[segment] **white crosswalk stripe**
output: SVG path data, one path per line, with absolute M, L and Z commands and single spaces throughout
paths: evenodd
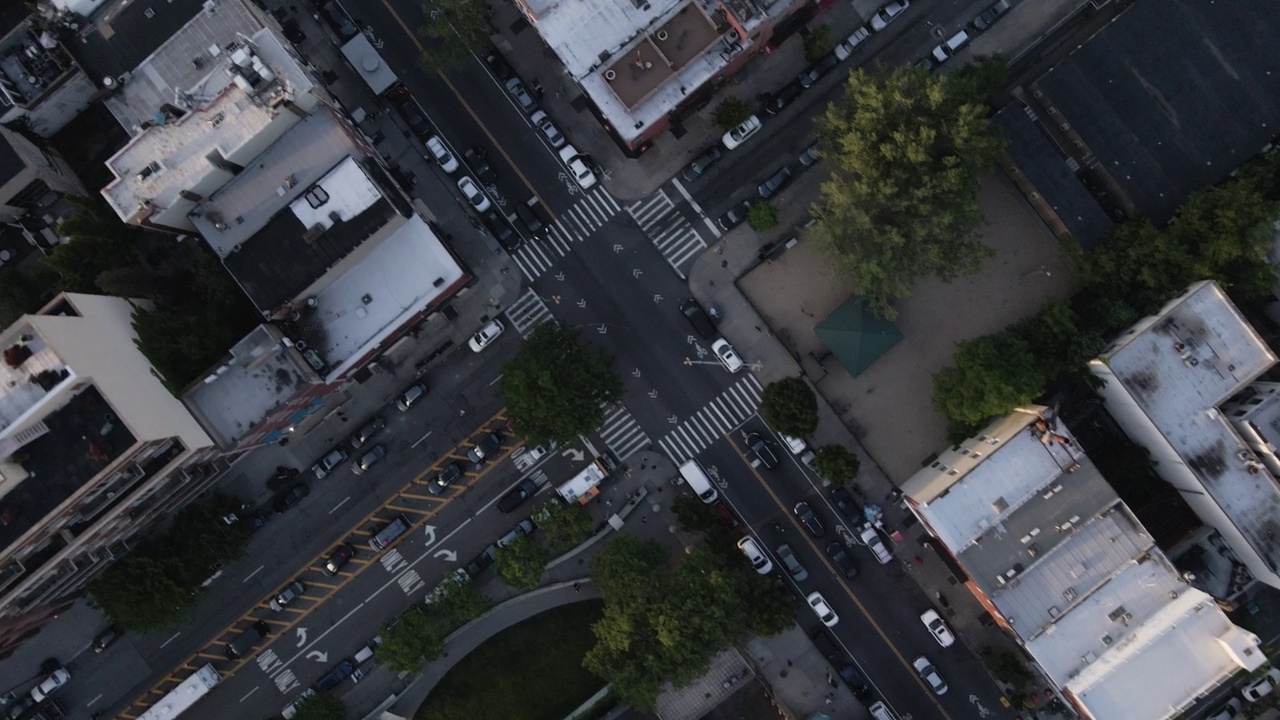
M 627 209 L 632 217 L 671 266 L 682 278 L 687 276 L 682 267 L 692 261 L 707 245 L 692 223 L 680 213 L 665 191 L 661 189 L 650 198 L 629 205 Z
M 598 433 L 613 454 L 620 462 L 641 449 L 651 445 L 650 439 L 624 406 L 620 404 L 615 406 L 604 408 L 604 421 Z
M 574 243 L 585 241 L 622 209 L 620 205 L 604 188 L 598 187 L 583 195 L 573 206 L 560 214 L 557 220 L 549 226 L 548 238 L 541 240 L 531 240 L 511 254 L 525 276 L 531 283 L 543 274 L 560 258 L 571 252 Z
M 756 413 L 762 396 L 762 386 L 753 375 L 748 374 L 669 433 L 658 444 L 677 466 L 693 457 L 722 436 Z
M 505 311 L 511 324 L 523 337 L 527 337 L 532 330 L 543 323 L 554 321 L 553 315 L 541 297 L 532 289 L 527 289 L 523 295 Z

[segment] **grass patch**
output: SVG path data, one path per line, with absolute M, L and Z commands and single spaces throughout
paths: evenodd
M 475 720 L 479 718 L 501 718 L 505 720 L 558 720 L 574 710 L 605 684 L 603 680 L 582 668 L 582 659 L 596 641 L 590 626 L 602 617 L 604 602 L 592 600 L 552 609 L 496 635 L 465 658 L 444 677 L 415 715 L 415 720 Z

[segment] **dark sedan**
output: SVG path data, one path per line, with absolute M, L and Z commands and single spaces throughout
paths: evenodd
M 842 544 L 837 542 L 832 542 L 826 546 L 825 551 L 832 563 L 845 578 L 851 579 L 857 576 L 858 572 L 855 562 Z
M 776 115 L 789 105 L 801 94 L 805 87 L 801 84 L 799 80 L 796 80 L 783 87 L 776 95 L 772 96 L 765 105 L 765 111 L 768 115 L 772 116 Z
M 726 232 L 736 227 L 746 220 L 748 212 L 754 203 L 754 199 L 746 199 L 737 204 L 719 218 L 718 217 L 717 223 L 721 229 Z
M 354 557 L 355 553 L 354 548 L 349 544 L 345 542 L 336 548 L 329 556 L 325 564 L 324 569 L 325 575 L 334 576 Z
M 815 538 L 822 538 L 825 534 L 825 528 L 818 516 L 807 502 L 800 502 L 794 506 L 793 511 L 799 521 L 810 535 Z
M 464 477 L 465 471 L 461 463 L 454 461 L 443 467 L 438 475 L 428 483 L 428 492 L 433 495 L 440 495 L 451 485 Z
M 719 146 L 713 146 L 702 153 L 691 162 L 683 172 L 683 176 L 686 181 L 692 182 L 698 179 L 714 164 L 721 158 L 722 154 Z
M 304 483 L 297 483 L 286 490 L 276 497 L 273 503 L 273 509 L 278 515 L 293 507 L 309 494 L 309 489 Z
M 806 89 L 813 86 L 817 81 L 837 67 L 839 60 L 833 53 L 828 53 L 810 66 L 800 75 L 798 79 L 801 85 Z
M 776 469 L 778 462 L 777 456 L 774 452 L 770 443 L 757 433 L 752 433 L 745 438 L 748 446 L 761 465 L 770 470 Z
M 538 488 L 537 484 L 530 479 L 525 479 L 509 492 L 500 499 L 497 505 L 499 511 L 506 513 L 514 510 L 530 498 L 537 492 Z
M 479 466 L 490 459 L 499 451 L 501 447 L 502 436 L 498 431 L 493 431 L 482 437 L 468 452 L 468 459 L 472 462 Z
M 415 136 L 423 140 L 431 134 L 431 126 L 424 116 L 417 102 L 403 86 L 399 86 L 387 94 L 391 99 L 397 110 Z

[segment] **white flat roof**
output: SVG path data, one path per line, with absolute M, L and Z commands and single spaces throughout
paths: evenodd
M 580 79 L 602 64 L 601 53 L 616 53 L 633 41 L 641 30 L 656 22 L 689 0 L 641 0 L 637 3 L 630 0 L 600 0 L 596 2 L 583 2 L 579 0 L 548 0 L 544 2 L 532 2 L 529 7 L 536 15 L 536 27 L 543 40 L 559 57 L 567 72 L 575 79 Z
M 398 81 L 397 77 L 372 45 L 367 37 L 362 33 L 357 35 L 342 47 L 341 52 L 375 94 L 381 94 Z
M 599 486 L 605 477 L 605 472 L 598 461 L 594 461 L 568 481 L 558 487 L 557 491 L 565 501 L 572 503 L 576 502 L 593 488 Z
M 324 188 L 316 190 L 325 194 L 325 201 L 318 205 L 310 200 L 309 196 L 299 197 L 289 204 L 290 210 L 302 225 L 307 228 L 319 227 L 327 230 L 337 222 L 349 222 L 382 198 L 382 193 L 354 159 L 349 157 L 319 180 Z

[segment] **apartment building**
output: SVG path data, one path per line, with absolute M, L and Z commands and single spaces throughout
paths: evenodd
M 147 359 L 137 350 L 131 319 L 135 304 L 122 298 L 64 293 L 33 315 L 28 315 L 0 333 L 4 357 L 0 367 L 0 653 L 19 642 L 62 601 L 79 591 L 157 519 L 182 506 L 207 488 L 229 464 L 187 408 L 161 385 Z
M 1232 624 L 1211 596 L 1196 588 L 1178 571 L 1078 445 L 1072 434 L 1043 407 L 1022 409 L 989 424 L 980 434 L 952 447 L 901 486 L 909 506 L 934 537 L 939 551 L 950 554 L 969 577 L 965 584 L 998 623 L 1021 644 L 1080 717 L 1102 720 L 1160 720 L 1177 716 L 1241 671 L 1252 671 L 1266 662 L 1258 637 Z

